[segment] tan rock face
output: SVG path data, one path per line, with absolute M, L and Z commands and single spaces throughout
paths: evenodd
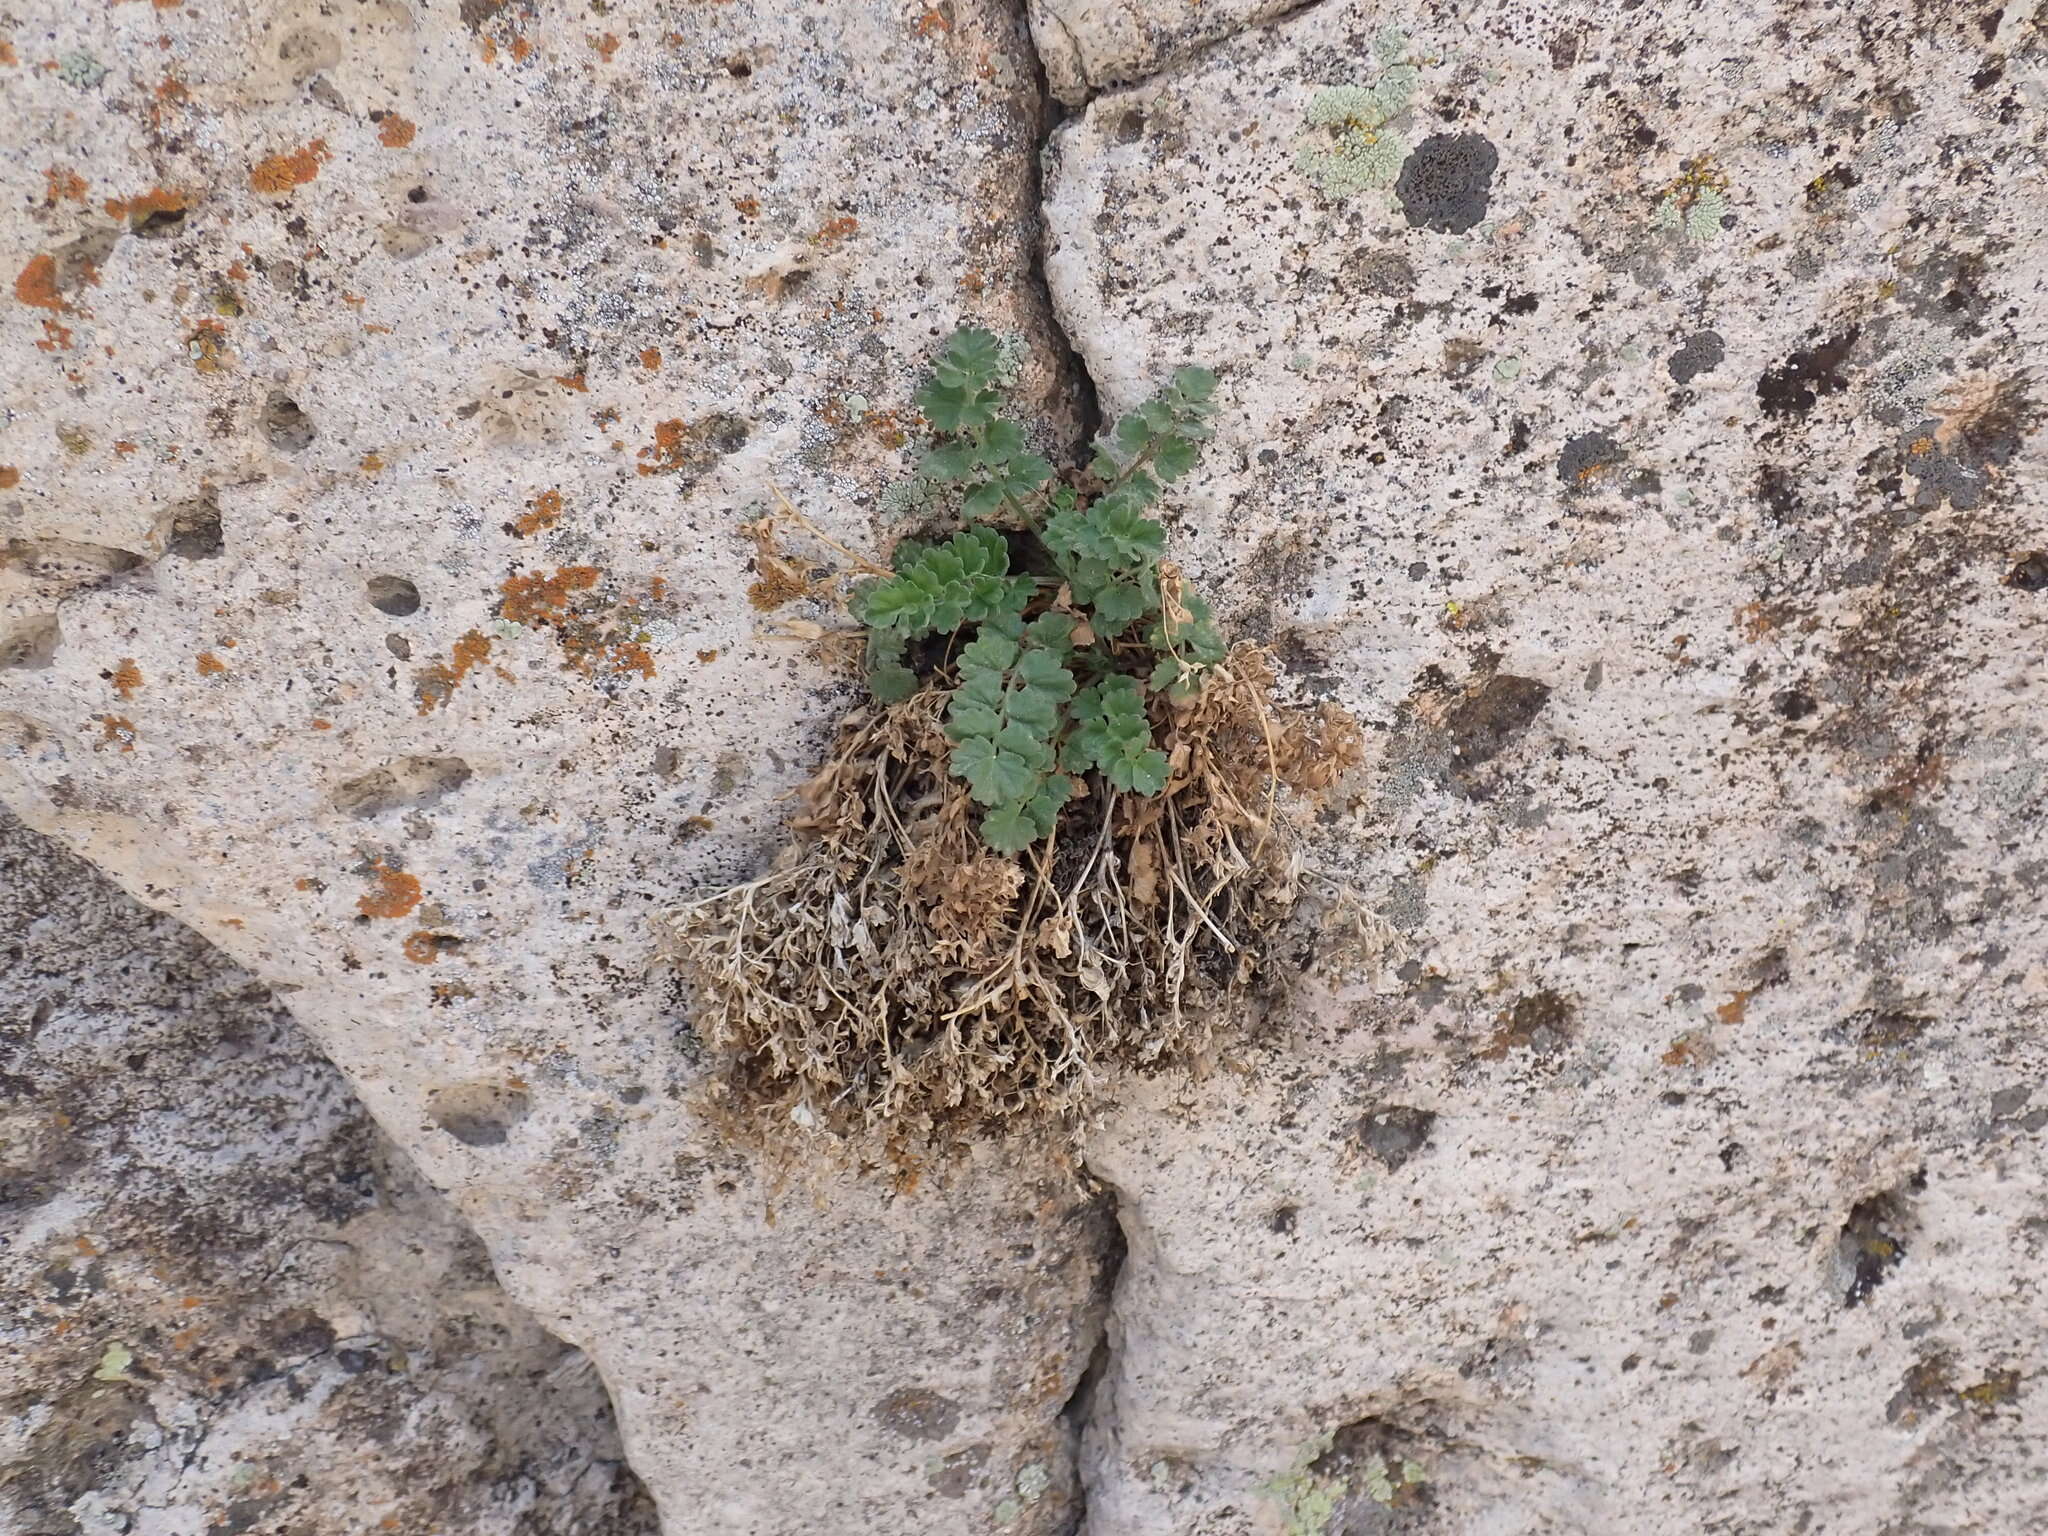
M 3 812 L 0 816 L 0 1292 L 0 1528 L 15 1533 L 379 1530 L 416 1536 L 449 1528 L 501 1536 L 652 1535 L 655 1509 L 624 1466 L 604 1389 L 588 1360 L 544 1332 L 501 1292 L 478 1240 L 416 1174 L 263 987 L 177 923 L 147 911 Z
M 468 0 L 460 6 L 49 8 L 8 36 L 9 152 L 0 495 L 0 794 L 273 985 L 485 1241 L 509 1290 L 601 1365 L 633 1460 L 675 1530 L 1066 1530 L 1080 1517 L 1071 1452 L 1083 1418 L 1089 1531 L 1634 1530 L 2040 1523 L 2035 1399 L 2042 1011 L 2042 437 L 2029 361 L 2042 344 L 2041 35 L 2025 16 L 1484 9 L 1038 7 L 1006 8 L 610 4 L 600 13 Z M 1208 1078 L 1115 1085 L 1083 1156 L 1116 1189 L 1127 1242 L 1101 1379 L 1081 1391 L 1111 1249 L 1106 1216 L 1054 1148 L 993 1145 L 950 1167 L 795 1175 L 728 1132 L 645 921 L 690 888 L 759 867 L 851 681 L 788 640 L 751 604 L 747 521 L 780 485 L 835 538 L 879 548 L 922 359 L 963 318 L 1018 338 L 1022 389 L 1071 438 L 1084 406 L 1037 282 L 1042 58 L 1068 119 L 1044 152 L 1050 298 L 1105 408 L 1122 408 L 1184 360 L 1219 369 L 1229 414 L 1174 530 L 1175 554 L 1233 624 L 1376 727 L 1378 763 L 1317 822 L 1318 858 L 1357 884 L 1403 938 L 1386 965 L 1326 963 L 1297 1006 Z
M 1130 1233 L 1089 1460 L 1091 1531 L 1917 1528 L 2040 1523 L 2039 1410 L 2016 1385 L 2040 1370 L 2042 967 L 2042 667 L 2048 612 L 2032 570 L 2044 441 L 2027 365 L 2046 327 L 2041 200 L 1965 190 L 2040 147 L 2038 33 L 1739 9 L 1674 16 L 1434 11 L 1384 39 L 1385 12 L 1330 3 L 1092 105 L 1055 135 L 1048 189 L 1053 297 L 1109 409 L 1185 357 L 1219 368 L 1235 412 L 1175 534 L 1193 576 L 1298 672 L 1378 727 L 1378 769 L 1327 826 L 1327 848 L 1405 935 L 1388 972 L 1310 997 L 1231 1073 L 1132 1093 L 1086 1147 Z M 1417 71 L 1407 108 L 1377 119 L 1365 96 L 1399 66 Z M 1399 144 L 1378 185 L 1369 150 Z
M 8 486 L 0 494 L 8 643 L 0 700 L 8 800 L 284 990 L 298 1016 L 487 1241 L 508 1288 L 611 1373 L 633 1458 L 677 1530 L 952 1529 L 1003 1506 L 1014 1529 L 1056 1528 L 1073 1492 L 1064 1406 L 1086 1362 L 1106 1224 L 1064 1160 L 1005 1148 L 971 1169 L 807 1182 L 733 1147 L 685 1097 L 701 1074 L 652 951 L 649 913 L 760 858 L 850 687 L 751 605 L 747 521 L 778 484 L 838 536 L 872 545 L 930 344 L 970 317 L 1020 339 L 1021 391 L 1058 419 L 1068 407 L 1032 262 L 1039 103 L 1023 19 L 991 4 L 918 9 L 617 5 L 584 14 L 528 4 L 49 8 L 10 36 L 8 202 L 5 263 L 23 277 L 5 315 Z

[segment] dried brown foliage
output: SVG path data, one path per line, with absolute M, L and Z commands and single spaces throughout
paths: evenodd
M 1064 811 L 1054 837 L 1011 859 L 989 853 L 964 786 L 946 772 L 945 691 L 926 688 L 899 705 L 862 707 L 844 721 L 832 757 L 805 788 L 794 842 L 762 878 L 706 896 L 670 915 L 675 954 L 692 988 L 697 1033 L 728 1056 L 736 1087 L 808 1126 L 888 1122 L 911 1131 L 1069 1110 L 1106 1070 L 1202 1054 L 1235 1003 L 1260 986 L 1265 962 L 1295 907 L 1301 872 L 1278 807 L 1280 788 L 1320 792 L 1363 758 L 1359 727 L 1338 709 L 1283 709 L 1273 703 L 1274 667 L 1264 651 L 1240 646 L 1186 705 L 1153 699 L 1154 733 L 1173 770 L 1159 797 L 1121 796 L 1097 780 Z

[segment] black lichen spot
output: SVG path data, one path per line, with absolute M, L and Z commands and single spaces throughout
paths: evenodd
M 2005 584 L 2026 592 L 2037 592 L 2048 590 L 2048 552 L 2030 551 L 2019 556 L 2005 579 Z
M 366 592 L 372 606 L 387 615 L 395 617 L 407 617 L 417 612 L 422 604 L 416 584 L 407 579 L 389 575 L 379 575 L 369 579 L 366 585 Z
M 1803 509 L 1792 475 L 1783 467 L 1773 464 L 1763 464 L 1757 471 L 1754 495 L 1774 524 L 1783 525 L 1797 520 Z
M 1840 393 L 1848 386 L 1841 371 L 1862 329 L 1854 325 L 1809 350 L 1794 351 L 1783 364 L 1765 371 L 1758 380 L 1757 392 L 1760 408 L 1768 415 L 1784 417 L 1804 416 L 1814 405 L 1819 395 Z
M 1859 184 L 1860 178 L 1846 165 L 1836 164 L 1809 182 L 1806 189 L 1806 201 L 1809 207 L 1821 207 L 1837 194 L 1853 188 Z
M 1423 1149 L 1427 1143 L 1437 1119 L 1435 1111 L 1390 1104 L 1371 1111 L 1355 1123 L 1350 1132 L 1351 1138 L 1390 1172 L 1397 1171 Z
M 913 1441 L 939 1441 L 950 1435 L 959 1423 L 961 1411 L 957 1404 L 931 1389 L 923 1387 L 906 1387 L 893 1392 L 876 1403 L 873 1413 L 886 1428 Z
M 1460 700 L 1448 711 L 1445 723 L 1459 767 L 1468 769 L 1486 763 L 1501 753 L 1532 724 L 1547 703 L 1551 691 L 1548 685 L 1534 679 L 1498 673 L 1476 692 Z
M 1420 142 L 1405 160 L 1394 189 L 1410 226 L 1448 234 L 1463 234 L 1477 225 L 1487 214 L 1493 177 L 1498 166 L 1498 151 L 1484 135 L 1471 133 L 1454 135 L 1433 135 Z
M 1479 1059 L 1502 1060 L 1513 1050 L 1527 1051 L 1540 1059 L 1559 1056 L 1575 1035 L 1574 1010 L 1568 998 L 1547 988 L 1523 995 L 1496 1017 L 1497 1030 L 1486 1046 L 1475 1053 Z
M 1797 688 L 1780 691 L 1772 698 L 1772 708 L 1781 718 L 1795 722 L 1809 717 L 1816 712 L 1818 705 L 1810 695 Z
M 1603 472 L 1621 466 L 1626 457 L 1619 444 L 1605 433 L 1595 431 L 1580 434 L 1567 440 L 1560 451 L 1557 463 L 1557 475 L 1568 491 L 1574 494 L 1591 489 Z
M 1682 385 L 1689 384 L 1694 378 L 1714 370 L 1725 360 L 1725 340 L 1716 332 L 1709 330 L 1691 335 L 1668 360 L 1667 369 L 1673 380 Z

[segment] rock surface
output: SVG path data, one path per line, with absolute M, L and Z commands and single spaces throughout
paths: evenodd
M 2048 594 L 2037 577 L 2044 442 L 2030 363 L 2048 337 L 2048 204 L 2027 187 L 2042 148 L 2042 32 L 2021 15 L 1714 7 L 1616 17 L 1593 8 L 1386 10 L 1325 3 L 1142 86 L 1101 96 L 1055 135 L 1048 186 L 1052 296 L 1108 411 L 1187 358 L 1218 368 L 1231 412 L 1174 537 L 1201 589 L 1379 732 L 1377 769 L 1324 829 L 1326 850 L 1403 933 L 1392 974 L 1307 996 L 1260 1047 L 1204 1084 L 1142 1086 L 1087 1143 L 1089 1166 L 1117 1187 L 1129 1240 L 1089 1451 L 1091 1532 L 2032 1529 L 2042 1525 L 2044 1129 Z M 1370 127 L 1316 125 L 1323 91 L 1367 91 L 1412 66 L 1408 105 Z
M 1697 8 L 1037 5 L 1007 8 L 612 4 L 576 18 L 522 2 L 384 3 L 336 20 L 317 5 L 41 8 L 0 66 L 27 133 L 0 173 L 13 206 L 0 449 L 0 795 L 269 982 L 486 1243 L 507 1289 L 602 1367 L 632 1459 L 674 1530 L 1273 1532 L 2031 1528 L 2040 1524 L 2043 971 L 2043 440 L 2029 363 L 2044 344 L 2043 25 L 2022 11 Z M 1115 1188 L 1126 1241 L 1099 1379 L 1084 1380 L 1116 1251 L 1104 1209 L 1058 1147 L 992 1143 L 954 1166 L 791 1170 L 738 1131 L 693 1052 L 645 920 L 694 886 L 758 867 L 850 684 L 753 609 L 742 522 L 780 485 L 837 539 L 884 545 L 915 375 L 933 340 L 967 318 L 1017 337 L 1021 387 L 1062 440 L 1188 360 L 1218 368 L 1229 409 L 1175 530 L 1175 552 L 1232 623 L 1377 728 L 1378 761 L 1317 823 L 1318 858 L 1360 886 L 1401 936 L 1400 956 L 1325 975 L 1214 1073 L 1117 1085 L 1082 1155 Z M 1048 88 L 1078 114 L 1040 152 Z
M 25 128 L 4 169 L 8 224 L 0 548 L 10 665 L 0 672 L 0 773 L 9 802 L 274 985 L 370 1108 L 483 1237 L 507 1290 L 595 1359 L 616 1393 L 627 1450 L 674 1529 L 952 1531 L 1003 1512 L 1012 1531 L 1060 1528 L 1074 1492 L 1066 1406 L 1093 1349 L 1109 1223 L 1058 1149 L 988 1148 L 959 1176 L 790 1175 L 733 1143 L 699 1082 L 646 919 L 693 887 L 757 864 L 780 833 L 779 796 L 808 772 L 851 683 L 791 640 L 764 634 L 741 524 L 780 486 L 837 534 L 869 544 L 930 345 L 970 316 L 1017 338 L 1022 393 L 1071 426 L 1067 379 L 1032 261 L 1041 98 L 1023 17 L 1012 9 L 614 4 L 588 14 L 501 0 L 328 5 L 44 6 L 9 38 L 9 113 Z
M 137 906 L 75 860 L 0 812 L 0 1324 L 0 1529 L 22 1536 L 126 1531 L 148 1536 L 366 1529 L 507 1536 L 645 1536 L 656 1528 L 651 1504 L 623 1465 L 606 1395 L 587 1360 L 549 1336 L 501 1292 L 477 1240 L 418 1178 L 265 990 L 192 933 Z

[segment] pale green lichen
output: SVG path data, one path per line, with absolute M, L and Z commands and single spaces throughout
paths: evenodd
M 1377 1503 L 1391 1506 L 1402 1492 L 1426 1482 L 1426 1473 L 1421 1464 L 1411 1459 L 1406 1459 L 1391 1467 L 1383 1456 L 1375 1454 L 1365 1464 L 1363 1470 L 1364 1492 Z
M 1331 1449 L 1334 1433 L 1326 1430 L 1302 1448 L 1291 1467 L 1265 1485 L 1263 1492 L 1279 1505 L 1285 1517 L 1284 1536 L 1325 1536 L 1341 1502 L 1349 1488 L 1344 1480 L 1317 1476 L 1312 1467 Z
M 93 1375 L 94 1380 L 105 1382 L 119 1382 L 129 1380 L 127 1370 L 134 1360 L 133 1354 L 125 1344 L 117 1341 L 107 1346 Z
M 92 89 L 102 81 L 108 72 L 107 68 L 92 54 L 84 50 L 77 50 L 59 57 L 57 75 L 64 83 L 80 89 Z
M 1494 378 L 1500 383 L 1509 383 L 1516 379 L 1523 370 L 1523 362 L 1518 356 L 1508 355 L 1498 359 L 1492 370 Z
M 1304 118 L 1304 130 L 1325 136 L 1302 145 L 1297 151 L 1295 167 L 1327 196 L 1339 199 L 1393 185 L 1410 150 L 1408 142 L 1388 125 L 1410 107 L 1419 78 L 1419 67 L 1408 59 L 1408 38 L 1399 28 L 1387 27 L 1375 40 L 1375 54 L 1384 68 L 1372 85 L 1344 85 L 1323 88 L 1312 98 Z
M 1015 1481 L 1015 1488 L 1019 1497 L 1027 1504 L 1036 1504 L 1050 1487 L 1051 1474 L 1043 1464 L 1032 1463 L 1019 1471 Z
M 1723 231 L 1724 222 L 1731 210 L 1727 195 L 1729 186 L 1726 176 L 1715 168 L 1711 160 L 1704 157 L 1685 164 L 1681 177 L 1666 190 L 1653 215 L 1652 222 L 1657 229 L 1682 232 L 1689 240 L 1706 241 L 1718 238 Z

